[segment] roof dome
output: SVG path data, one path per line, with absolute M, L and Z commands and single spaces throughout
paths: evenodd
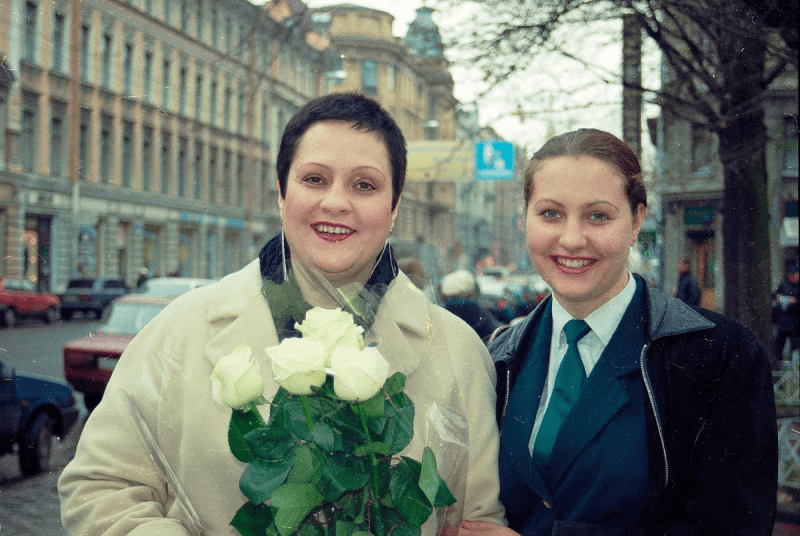
M 411 53 L 424 58 L 442 58 L 444 48 L 438 27 L 431 17 L 433 9 L 426 7 L 422 7 L 416 10 L 417 15 L 414 21 L 410 25 L 404 41 L 405 46 L 408 47 Z

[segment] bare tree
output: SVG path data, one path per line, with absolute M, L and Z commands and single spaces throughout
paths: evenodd
M 631 16 L 660 51 L 668 74 L 659 87 L 636 87 L 652 102 L 658 103 L 667 113 L 704 125 L 719 136 L 719 157 L 724 170 L 724 204 L 723 245 L 725 253 L 725 313 L 751 327 L 766 343 L 772 339 L 769 309 L 770 282 L 770 244 L 768 228 L 767 177 L 765 151 L 767 136 L 762 105 L 768 86 L 781 76 L 797 76 L 798 8 L 795 0 L 442 0 L 451 11 L 456 7 L 473 9 L 472 28 L 462 28 L 452 46 L 481 70 L 487 87 L 494 87 L 528 67 L 538 54 L 559 52 L 592 68 L 591 50 L 580 54 L 567 51 L 563 41 L 571 36 L 570 28 Z M 607 80 L 622 84 L 621 78 Z

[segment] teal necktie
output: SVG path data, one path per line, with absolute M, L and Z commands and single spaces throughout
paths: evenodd
M 558 370 L 550 401 L 544 415 L 534 444 L 533 455 L 534 461 L 542 468 L 549 459 L 559 429 L 573 405 L 580 395 L 580 391 L 586 379 L 585 369 L 578 350 L 578 341 L 588 334 L 591 330 L 586 321 L 573 319 L 567 322 L 564 328 L 568 345 L 566 353 Z

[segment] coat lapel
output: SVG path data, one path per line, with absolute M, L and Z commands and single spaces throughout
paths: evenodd
M 549 493 L 538 471 L 532 461 L 528 446 L 548 369 L 552 321 L 551 307 L 549 303 L 543 312 L 538 326 L 534 328 L 536 335 L 532 342 L 522 370 L 511 392 L 501 434 L 501 453 L 513 460 L 523 475 L 527 484 L 539 495 L 549 499 Z
M 639 369 L 639 357 L 645 341 L 645 312 L 644 295 L 641 284 L 637 284 L 637 290 L 617 329 L 603 352 L 601 357 L 589 376 L 578 400 L 559 431 L 548 465 L 547 481 L 557 486 L 578 455 L 608 424 L 611 419 L 629 402 L 630 396 L 625 392 L 628 385 L 622 377 Z

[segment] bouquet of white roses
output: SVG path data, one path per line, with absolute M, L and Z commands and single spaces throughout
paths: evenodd
M 243 535 L 364 536 L 416 536 L 434 508 L 453 504 L 455 500 L 437 471 L 434 453 L 426 447 L 421 462 L 397 454 L 413 439 L 414 405 L 403 391 L 405 376 L 400 372 L 388 377 L 389 365 L 375 347 L 364 344 L 363 329 L 354 323 L 350 313 L 313 307 L 296 327 L 303 337 L 284 339 L 280 344 L 266 350 L 271 359 L 274 379 L 281 386 L 271 402 L 270 422 L 264 423 L 255 405 L 268 402 L 263 398 L 264 383 L 256 362 L 251 360 L 250 349 L 243 345 L 217 363 L 212 374 L 212 393 L 217 401 L 233 409 L 229 430 L 229 444 L 236 458 L 248 464 L 240 480 L 240 488 L 249 501 L 242 506 L 230 523 Z

